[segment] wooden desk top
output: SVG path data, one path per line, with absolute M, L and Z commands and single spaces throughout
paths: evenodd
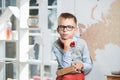
M 107 79 L 108 80 L 120 80 L 120 75 L 114 75 L 110 74 L 112 75 L 106 75 Z
M 105 76 L 109 77 L 120 77 L 120 75 L 116 75 L 115 75 L 110 74 Z

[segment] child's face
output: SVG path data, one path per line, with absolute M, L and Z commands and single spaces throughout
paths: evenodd
M 66 18 L 60 18 L 58 22 L 58 26 L 57 30 L 61 37 L 61 38 L 66 40 L 67 39 L 72 39 L 75 33 L 77 32 L 77 28 L 73 18 L 69 18 L 65 19 Z

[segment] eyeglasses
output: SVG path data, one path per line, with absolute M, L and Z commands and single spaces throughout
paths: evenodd
M 68 25 L 69 26 L 59 25 L 58 28 L 58 30 L 62 31 L 66 29 L 66 30 L 70 31 L 74 29 L 76 27 L 72 26 Z

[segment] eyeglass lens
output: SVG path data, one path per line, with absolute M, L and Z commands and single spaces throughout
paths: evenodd
M 65 30 L 65 29 L 70 31 L 71 30 L 75 27 L 71 26 L 68 26 L 70 25 L 66 26 L 60 25 L 58 27 L 59 30 Z

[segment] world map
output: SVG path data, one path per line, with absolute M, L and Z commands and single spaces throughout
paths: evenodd
M 85 23 L 83 23 L 79 19 L 80 23 L 78 25 L 80 29 L 80 33 L 81 37 L 85 39 L 88 45 L 88 49 L 89 48 L 92 59 L 95 60 L 95 50 L 98 49 L 102 49 L 106 46 L 104 45 L 111 43 L 119 46 L 120 48 L 120 30 L 119 32 L 120 28 L 120 0 L 108 0 L 110 1 L 104 0 L 100 0 L 95 4 L 93 5 L 95 6 L 93 6 L 89 15 L 90 15 L 88 20 L 90 21 Z M 110 3 L 107 3 L 108 2 Z M 103 8 L 105 9 L 102 9 Z

